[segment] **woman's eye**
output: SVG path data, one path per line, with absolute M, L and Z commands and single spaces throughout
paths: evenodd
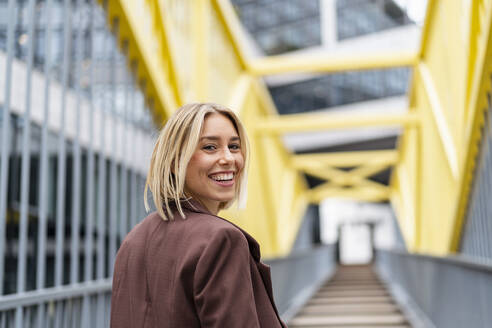
M 228 147 L 233 150 L 238 150 L 240 149 L 240 145 L 238 144 L 233 144 Z
M 201 149 L 208 150 L 214 150 L 217 148 L 213 145 L 206 145 Z

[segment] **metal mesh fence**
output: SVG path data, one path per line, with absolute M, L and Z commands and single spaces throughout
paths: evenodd
M 467 255 L 475 257 L 479 261 L 492 263 L 492 204 L 491 200 L 492 186 L 492 104 L 490 95 L 489 93 L 488 106 L 486 111 L 485 122 L 482 133 L 482 139 L 476 165 L 472 189 L 470 195 L 467 213 L 465 219 L 465 223 L 461 241 L 461 253 Z

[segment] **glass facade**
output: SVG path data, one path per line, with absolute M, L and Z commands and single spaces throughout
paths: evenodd
M 280 114 L 289 114 L 324 109 L 335 106 L 405 94 L 408 85 L 409 71 L 407 68 L 347 72 L 313 77 L 306 80 L 268 87 Z M 234 0 L 233 2 L 243 24 L 267 55 L 277 54 L 321 44 L 320 0 L 301 1 L 251 0 Z M 337 18 L 333 28 L 337 29 L 337 39 L 341 40 L 356 37 L 399 26 L 413 23 L 408 17 L 405 10 L 391 0 L 335 0 L 334 4 Z
M 317 45 L 321 44 L 320 21 L 320 5 L 319 0 L 232 0 L 234 5 L 243 25 L 256 41 L 261 49 L 268 55 L 273 55 Z
M 409 69 L 405 68 L 396 68 L 392 69 L 340 73 L 320 76 L 297 82 L 269 88 L 275 103 L 280 114 L 290 114 L 316 110 L 326 109 L 330 107 L 394 96 L 405 94 L 408 86 L 409 76 Z
M 66 5 L 67 1 L 55 0 L 37 0 L 34 9 L 33 46 L 33 69 L 45 73 L 47 52 L 50 58 L 49 68 L 51 77 L 59 83 L 63 82 L 63 74 L 64 55 L 68 55 L 67 76 L 67 87 L 73 90 L 77 87 L 81 95 L 87 99 L 91 98 L 91 91 L 103 94 L 95 97 L 98 106 L 108 107 L 100 103 L 111 96 L 112 83 L 108 80 L 111 76 L 112 49 L 116 47 L 112 36 L 108 32 L 105 15 L 98 13 L 99 8 L 95 8 L 91 1 L 71 1 Z M 14 54 L 15 58 L 22 61 L 26 61 L 28 55 L 29 37 L 29 1 L 25 0 L 15 1 Z M 124 109 L 124 87 L 122 81 L 127 70 L 127 66 L 122 55 L 117 53 L 117 64 L 115 68 L 116 80 L 120 82 L 115 85 L 117 93 L 115 111 L 122 116 Z M 8 0 L 0 0 L 0 51 L 6 52 L 8 16 Z M 153 129 L 151 117 L 146 110 L 138 108 L 130 119 L 147 129 Z M 67 49 L 65 49 L 65 33 L 69 34 Z M 65 12 L 70 12 L 67 18 Z M 50 35 L 48 40 L 48 30 Z
M 338 40 L 342 40 L 369 34 L 399 26 L 412 23 L 404 10 L 392 0 L 374 0 L 370 1 L 364 0 L 336 0 L 337 24 L 337 34 Z

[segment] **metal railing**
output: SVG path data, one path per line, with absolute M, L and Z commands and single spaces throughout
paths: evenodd
M 135 83 L 135 62 L 127 69 L 128 44 L 119 51 L 117 41 L 119 23 L 115 20 L 110 29 L 106 24 L 106 12 L 94 1 L 30 1 L 11 0 L 0 4 L 0 45 L 1 166 L 0 185 L 0 327 L 106 327 L 108 323 L 112 270 L 115 255 L 119 244 L 131 227 L 144 217 L 143 201 L 143 184 L 153 139 L 154 127 L 142 93 Z
M 492 306 L 492 266 L 478 263 L 471 258 L 465 256 L 453 257 L 437 257 L 413 254 L 396 251 L 378 250 L 376 258 L 376 265 L 379 271 L 395 290 L 399 301 L 412 308 L 411 312 L 422 327 L 457 327 L 491 327 L 492 319 L 488 311 Z
M 319 245 L 321 246 L 294 252 L 287 257 L 268 260 L 266 263 L 271 266 L 273 289 L 277 308 L 283 320 L 287 321 L 291 319 L 307 301 L 332 274 L 336 269 L 335 249 L 335 245 Z
M 488 105 L 485 116 L 479 152 L 469 199 L 469 203 L 459 249 L 460 253 L 476 258 L 476 260 L 486 263 L 492 263 L 492 242 L 491 238 L 492 234 L 492 204 L 490 200 L 492 181 L 492 102 L 489 94 L 488 101 Z

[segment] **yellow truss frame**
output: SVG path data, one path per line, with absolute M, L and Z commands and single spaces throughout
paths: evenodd
M 429 0 L 420 48 L 415 52 L 357 54 L 350 57 L 337 55 L 327 56 L 284 55 L 253 59 L 245 51 L 242 27 L 229 0 L 118 0 L 105 2 L 110 27 L 117 25 L 117 37 L 140 84 L 157 122 L 162 123 L 178 106 L 191 101 L 213 101 L 225 103 L 240 114 L 250 134 L 253 151 L 249 190 L 251 201 L 244 212 L 227 211 L 223 214 L 252 233 L 261 242 L 263 253 L 270 257 L 287 254 L 294 242 L 305 208 L 310 203 L 318 203 L 326 197 L 345 197 L 366 201 L 392 201 L 408 247 L 413 251 L 444 254 L 457 250 L 465 214 L 481 130 L 492 70 L 491 0 L 472 0 L 464 16 L 462 3 L 442 0 Z M 381 115 L 302 114 L 279 116 L 267 90 L 260 78 L 267 75 L 300 72 L 327 73 L 395 67 L 412 66 L 414 73 L 408 95 L 410 106 L 405 114 Z M 285 149 L 279 137 L 286 133 L 320 130 L 357 128 L 401 125 L 403 132 L 397 150 L 307 155 L 292 155 Z M 392 167 L 391 186 L 384 186 L 370 180 L 370 176 Z M 310 191 L 302 174 L 309 174 L 327 181 Z M 454 36 L 463 35 L 463 29 L 467 32 L 465 41 L 448 40 L 445 34 Z

